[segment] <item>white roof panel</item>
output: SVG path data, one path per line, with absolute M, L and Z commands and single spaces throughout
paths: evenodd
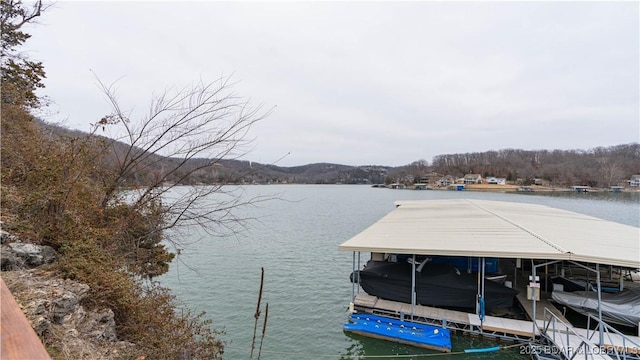
M 400 201 L 397 208 L 371 226 L 339 246 L 339 250 L 433 255 L 570 260 L 635 268 L 640 268 L 640 228 L 616 223 L 577 213 L 540 205 L 482 200 L 456 199 L 458 200 L 445 200 Z

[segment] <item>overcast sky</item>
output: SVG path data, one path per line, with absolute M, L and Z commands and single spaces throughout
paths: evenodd
M 59 2 L 43 14 L 36 26 L 26 29 L 34 36 L 26 42 L 29 56 L 43 62 L 47 73 L 43 94 L 55 102 L 49 108 L 51 121 L 65 120 L 67 127 L 84 130 L 111 110 L 90 69 L 105 83 L 117 81 L 118 95 L 126 109 L 146 109 L 153 92 L 232 75 L 236 93 L 265 108 L 277 106 L 271 115 L 253 129 L 253 150 L 245 159 L 270 164 L 287 154 L 277 165 L 291 166 L 322 162 L 356 165 L 376 164 L 398 166 L 422 159 L 430 161 L 435 155 L 506 149 L 591 149 L 640 141 L 639 88 L 640 73 L 639 2 L 220 2 Z

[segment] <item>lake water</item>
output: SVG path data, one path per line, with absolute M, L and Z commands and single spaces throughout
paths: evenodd
M 207 312 L 206 317 L 213 320 L 213 327 L 226 331 L 222 337 L 226 342 L 225 359 L 249 359 L 261 268 L 265 271 L 263 305 L 269 302 L 269 316 L 261 354 L 261 359 L 346 359 L 385 358 L 424 359 L 427 354 L 437 358 L 478 359 L 525 359 L 517 347 L 493 353 L 465 355 L 448 355 L 378 340 L 346 335 L 341 329 L 348 316 L 347 309 L 351 296 L 350 274 L 352 270 L 352 252 L 339 252 L 337 246 L 393 210 L 395 200 L 465 198 L 534 203 L 565 209 L 638 227 L 640 223 L 640 193 L 508 193 L 394 190 L 357 185 L 268 185 L 244 187 L 245 196 L 274 195 L 281 199 L 263 203 L 260 207 L 240 210 L 240 215 L 260 219 L 234 237 L 213 237 L 193 230 L 191 240 L 196 242 L 183 249 L 168 273 L 159 279 L 193 310 Z M 454 352 L 470 348 L 493 347 L 495 342 L 459 335 L 452 338 Z M 261 316 L 258 333 L 263 326 Z

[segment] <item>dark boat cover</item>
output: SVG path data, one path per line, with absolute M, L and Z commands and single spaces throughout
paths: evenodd
M 422 305 L 455 308 L 476 308 L 478 287 L 478 276 L 459 271 L 449 264 L 427 263 L 420 272 L 416 271 L 416 303 Z M 407 303 L 411 303 L 411 281 L 412 264 L 405 262 L 398 263 L 383 261 L 376 261 L 370 260 L 362 270 L 352 277 L 352 281 L 360 279 L 360 284 L 364 291 L 370 295 L 385 299 Z M 485 309 L 513 306 L 513 298 L 519 291 L 491 281 L 485 281 Z

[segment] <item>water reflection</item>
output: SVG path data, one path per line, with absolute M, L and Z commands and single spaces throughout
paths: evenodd
M 424 358 L 428 354 L 441 354 L 443 353 L 418 348 L 390 342 L 366 337 L 348 332 L 343 333 L 351 340 L 351 344 L 345 351 L 341 359 L 353 359 L 369 357 L 378 357 L 395 355 L 404 359 L 415 359 Z
M 484 339 L 479 337 L 473 337 L 466 335 L 452 333 L 452 340 L 453 348 L 451 353 L 445 353 L 408 346 L 370 338 L 347 332 L 343 332 L 350 340 L 350 344 L 343 352 L 341 359 L 348 360 L 363 358 L 391 358 L 417 360 L 428 358 L 451 359 L 455 358 L 460 359 L 465 349 L 479 349 L 495 347 L 497 345 L 502 347 L 499 351 L 483 353 L 473 353 L 473 355 L 468 354 L 461 358 L 467 358 L 471 356 L 475 359 L 499 359 L 503 360 L 518 359 L 524 359 L 522 351 L 526 349 L 526 344 L 522 343 L 503 342 L 497 343 L 493 340 Z
M 623 192 L 619 193 L 611 192 L 577 192 L 567 191 L 545 192 L 522 192 L 514 196 L 518 201 L 535 203 L 548 206 L 581 213 L 603 219 L 636 227 L 640 227 L 640 192 Z
M 609 191 L 587 192 L 565 191 L 545 191 L 541 192 L 523 192 L 518 194 L 527 195 L 535 195 L 552 197 L 556 198 L 573 199 L 581 199 L 596 200 L 612 202 L 623 203 L 640 204 L 640 192 L 617 192 Z

